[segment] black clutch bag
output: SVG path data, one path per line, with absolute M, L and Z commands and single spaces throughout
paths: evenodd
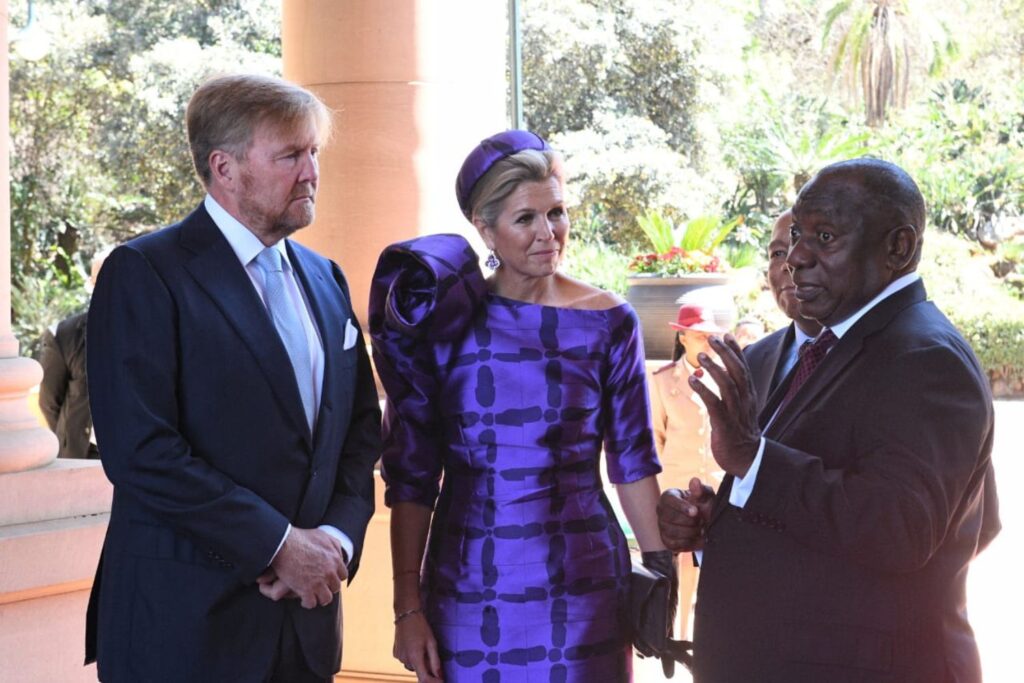
M 669 553 L 672 568 L 663 572 L 644 565 L 641 561 L 634 559 L 632 563 L 630 594 L 631 625 L 633 630 L 633 644 L 641 656 L 655 656 L 661 659 L 663 671 L 666 677 L 673 677 L 675 662 L 680 662 L 689 669 L 692 665 L 692 642 L 672 639 L 676 594 L 674 560 Z

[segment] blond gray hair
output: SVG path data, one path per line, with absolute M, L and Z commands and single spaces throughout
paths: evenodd
M 528 149 L 498 160 L 476 184 L 469 198 L 470 215 L 474 219 L 479 219 L 492 228 L 496 223 L 504 202 L 523 182 L 541 182 L 553 177 L 564 183 L 563 170 L 560 156 L 553 150 L 540 150 Z

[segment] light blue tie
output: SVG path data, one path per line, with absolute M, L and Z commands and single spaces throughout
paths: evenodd
M 264 277 L 264 296 L 266 306 L 291 361 L 308 424 L 312 433 L 315 414 L 310 351 L 305 330 L 297 310 L 292 306 L 287 297 L 285 276 L 281 255 L 277 248 L 268 247 L 258 254 L 255 260 Z

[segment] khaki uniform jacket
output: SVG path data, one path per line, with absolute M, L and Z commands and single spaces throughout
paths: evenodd
M 687 384 L 692 369 L 684 359 L 654 368 L 648 363 L 650 393 L 655 441 L 659 457 L 663 467 L 659 482 L 662 488 L 686 488 L 690 479 L 696 475 L 704 482 L 716 487 L 721 475 L 712 476 L 720 470 L 712 455 L 710 447 L 710 425 L 705 406 L 699 397 Z M 706 374 L 704 380 L 715 391 L 714 383 Z

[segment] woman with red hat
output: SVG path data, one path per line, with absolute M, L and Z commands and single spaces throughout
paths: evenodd
M 692 477 L 698 477 L 704 482 L 719 469 L 712 455 L 710 445 L 710 425 L 705 405 L 687 383 L 691 374 L 701 378 L 713 391 L 717 391 L 715 384 L 699 365 L 697 358 L 701 352 L 716 359 L 708 341 L 711 336 L 723 336 L 728 330 L 716 321 L 711 307 L 695 303 L 685 303 L 679 308 L 676 321 L 667 323 L 676 331 L 673 361 L 655 370 L 650 380 L 651 404 L 656 447 L 664 470 L 659 478 L 662 486 L 685 489 Z M 692 599 L 696 585 L 697 571 L 686 553 L 679 555 L 679 595 L 680 637 L 686 637 Z

